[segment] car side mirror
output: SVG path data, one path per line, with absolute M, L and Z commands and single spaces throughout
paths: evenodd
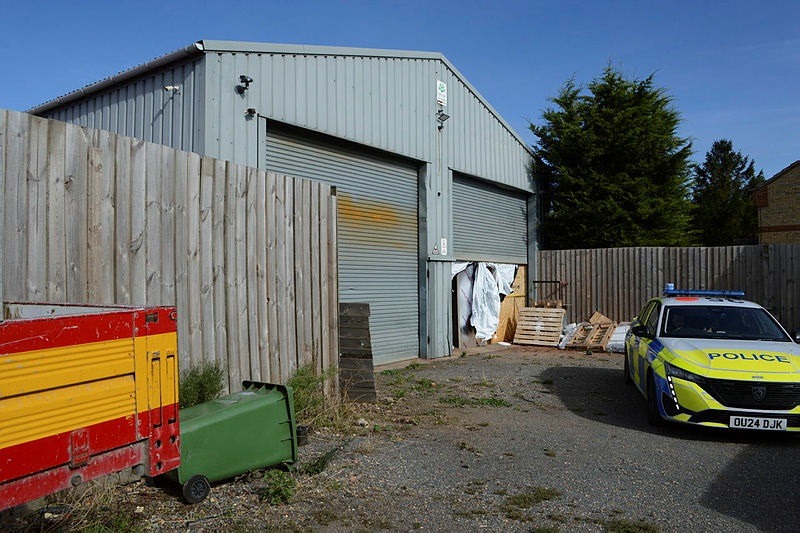
M 636 336 L 648 338 L 652 338 L 652 336 L 649 332 L 647 326 L 642 324 L 639 324 L 632 327 L 631 330 L 632 334 L 636 335 Z
M 800 344 L 800 330 L 792 330 L 790 333 L 792 340 L 796 343 Z

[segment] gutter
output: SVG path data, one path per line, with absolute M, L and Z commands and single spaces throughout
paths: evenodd
M 30 114 L 39 115 L 60 106 L 95 93 L 109 87 L 166 65 L 204 52 L 202 40 L 178 50 L 157 58 L 128 70 L 84 87 L 25 111 Z

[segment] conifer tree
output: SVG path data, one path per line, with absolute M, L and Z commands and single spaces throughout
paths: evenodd
M 543 111 L 543 125 L 529 125 L 539 142 L 534 147 L 534 172 L 540 195 L 540 243 L 543 249 L 555 249 L 642 246 L 681 246 L 690 244 L 689 224 L 690 216 L 689 190 L 691 142 L 676 135 L 680 119 L 664 90 L 654 87 L 653 76 L 640 80 L 629 80 L 611 67 L 607 67 L 601 76 L 590 83 L 586 91 L 572 80 L 566 82 L 558 95 L 551 100 L 556 106 Z
M 752 192 L 764 182 L 763 170 L 756 174 L 754 162 L 733 149 L 733 141 L 722 139 L 714 142 L 703 163 L 695 169 L 695 177 L 692 189 L 692 221 L 700 245 L 709 246 L 725 246 L 737 244 L 748 244 L 757 242 L 758 230 L 758 218 L 757 209 L 752 199 Z

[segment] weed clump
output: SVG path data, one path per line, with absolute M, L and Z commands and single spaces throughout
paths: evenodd
M 225 369 L 218 361 L 203 361 L 180 374 L 179 401 L 180 408 L 185 408 L 218 398 L 225 387 Z
M 641 521 L 631 521 L 623 519 L 614 519 L 612 520 L 599 522 L 601 526 L 603 526 L 604 530 L 610 533 L 657 533 L 661 530 L 656 525 Z
M 262 500 L 272 505 L 278 505 L 288 503 L 295 494 L 295 490 L 296 482 L 291 473 L 276 469 L 270 469 L 264 475 L 263 481 L 265 482 L 265 486 L 259 494 Z
M 502 508 L 507 518 L 520 521 L 530 521 L 532 517 L 525 512 L 534 505 L 542 502 L 559 498 L 561 494 L 559 490 L 543 487 L 537 487 L 531 492 L 526 492 L 508 496 L 502 506 Z
M 94 531 L 101 532 L 138 530 L 140 517 L 132 506 L 115 504 L 115 493 L 116 485 L 109 479 L 99 479 L 78 487 L 58 492 L 45 497 L 47 504 L 38 513 L 16 518 L 8 516 L 8 523 L 0 518 L 0 529 L 16 531 Z
M 287 385 L 292 388 L 296 418 L 309 426 L 316 421 L 325 424 L 336 418 L 336 405 L 331 405 L 332 400 L 326 398 L 324 387 L 326 380 L 330 377 L 331 373 L 318 374 L 312 364 L 307 364 L 298 368 L 292 377 L 287 381 Z
M 443 403 L 459 407 L 465 407 L 469 406 L 474 407 L 510 407 L 511 405 L 508 401 L 501 398 L 488 397 L 480 398 L 469 398 L 458 396 L 450 396 L 439 399 L 441 403 Z

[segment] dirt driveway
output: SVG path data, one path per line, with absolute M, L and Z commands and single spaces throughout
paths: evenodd
M 378 404 L 359 407 L 340 431 L 323 430 L 312 432 L 309 445 L 302 448 L 294 495 L 288 504 L 270 505 L 263 499 L 264 473 L 260 471 L 214 487 L 208 499 L 195 506 L 184 505 L 174 490 L 139 483 L 114 490 L 106 505 L 125 519 L 119 526 L 149 530 L 223 530 L 372 531 L 376 530 L 509 531 L 795 531 L 800 520 L 800 507 L 795 504 L 800 458 L 797 439 L 787 435 L 720 432 L 678 427 L 654 428 L 646 424 L 644 401 L 633 388 L 622 383 L 622 355 L 514 347 L 485 348 L 463 356 L 377 372 Z M 44 526 L 58 524 L 56 512 Z M 323 467 L 309 474 L 310 463 Z

